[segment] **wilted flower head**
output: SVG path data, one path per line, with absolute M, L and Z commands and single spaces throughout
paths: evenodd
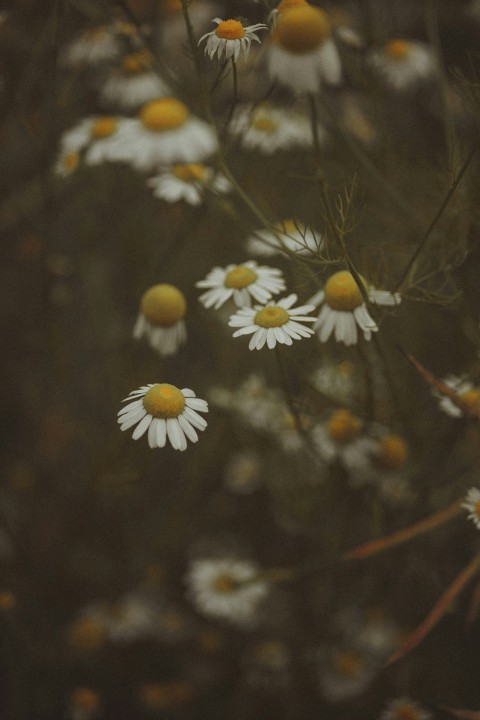
M 233 19 L 222 20 L 221 18 L 214 18 L 213 22 L 218 26 L 215 29 L 201 37 L 198 44 L 202 43 L 206 38 L 205 52 L 212 59 L 216 53 L 219 61 L 224 53 L 226 61 L 232 58 L 233 62 L 237 62 L 241 50 L 243 50 L 245 59 L 247 58 L 252 39 L 260 44 L 260 38 L 256 35 L 256 31 L 268 29 L 266 25 L 260 23 L 250 26 L 244 26 L 239 20 Z

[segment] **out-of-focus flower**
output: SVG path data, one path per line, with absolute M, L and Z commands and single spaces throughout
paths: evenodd
M 232 134 L 240 137 L 242 147 L 248 150 L 257 150 L 266 155 L 270 155 L 282 150 L 288 150 L 292 148 L 303 148 L 310 147 L 312 142 L 310 122 L 304 115 L 286 108 L 278 108 L 264 104 L 252 110 L 248 105 L 238 108 L 230 124 L 229 130 Z M 319 125 L 317 130 L 319 139 L 323 140 L 325 134 L 323 128 Z
M 68 720 L 90 720 L 98 716 L 101 706 L 101 702 L 99 694 L 89 687 L 77 687 L 71 694 L 68 705 L 69 705 Z
M 357 381 L 355 367 L 351 362 L 345 360 L 341 362 L 325 364 L 316 369 L 310 376 L 310 381 L 322 394 L 340 403 L 349 400 L 353 395 L 358 383 Z
M 450 375 L 443 379 L 443 383 L 453 390 L 462 401 L 470 405 L 475 409 L 480 410 L 480 388 L 463 376 L 458 376 Z M 462 417 L 463 411 L 448 397 L 433 389 L 433 395 L 439 399 L 439 406 L 441 410 L 452 417 Z
M 461 507 L 469 511 L 468 517 L 475 525 L 480 530 L 480 490 L 473 486 L 468 492 L 465 498 L 464 504 L 463 502 Z
M 282 273 L 279 269 L 262 266 L 258 266 L 255 261 L 248 261 L 240 265 L 231 264 L 224 268 L 216 267 L 212 269 L 204 280 L 198 281 L 195 285 L 200 288 L 208 288 L 208 290 L 199 297 L 199 301 L 208 309 L 212 307 L 217 310 L 226 302 L 231 299 L 238 308 L 250 307 L 253 300 L 263 304 L 269 301 L 273 295 L 277 294 L 286 288 Z
M 231 184 L 224 175 L 215 172 L 212 168 L 200 163 L 192 163 L 190 164 L 177 164 L 169 168 L 162 169 L 159 174 L 149 179 L 148 184 L 153 190 L 154 196 L 171 203 L 182 200 L 191 205 L 197 206 L 203 202 L 206 190 L 219 194 L 228 193 L 231 189 Z
M 236 453 L 230 457 L 225 468 L 224 480 L 226 488 L 234 493 L 241 495 L 246 495 L 252 493 L 260 487 L 262 482 L 260 459 L 255 451 L 244 450 Z
M 387 85 L 398 91 L 405 91 L 415 87 L 419 82 L 430 80 L 436 72 L 437 64 L 432 50 L 426 45 L 420 42 L 400 39 L 394 39 L 385 44 L 382 48 L 372 51 L 369 58 L 370 65 Z
M 259 230 L 247 239 L 246 249 L 250 253 L 254 255 L 266 257 L 279 254 L 281 255 L 287 252 L 295 252 L 299 254 L 306 255 L 311 254 L 318 255 L 322 248 L 323 242 L 323 238 L 320 234 L 303 224 L 292 219 L 288 219 L 277 223 L 273 230 Z
M 311 439 L 314 446 L 325 461 L 330 462 L 343 457 L 346 451 L 360 435 L 363 429 L 363 422 L 349 410 L 344 408 L 339 408 L 331 413 L 327 420 L 323 423 L 314 426 L 311 431 Z
M 145 336 L 151 346 L 162 356 L 168 356 L 176 353 L 181 345 L 186 342 L 186 331 L 184 319 L 186 308 L 186 301 L 182 292 L 174 286 L 169 284 L 158 284 L 148 289 L 141 298 L 140 309 L 133 331 L 133 336 L 138 339 Z
M 61 152 L 59 156 L 55 165 L 55 172 L 59 175 L 63 177 L 67 177 L 73 173 L 78 167 L 80 163 L 81 157 L 79 151 L 72 151 L 70 152 Z
M 70 625 L 67 632 L 67 638 L 70 645 L 73 649 L 82 652 L 91 652 L 100 649 L 105 643 L 107 639 L 107 629 L 108 607 L 103 603 L 95 603 L 84 608 L 77 618 Z
M 110 640 L 114 642 L 128 642 L 137 640 L 144 637 L 153 637 L 156 630 L 159 611 L 159 605 L 152 597 L 140 592 L 130 592 L 123 596 L 109 608 L 106 624 L 107 632 Z
M 167 383 L 158 383 L 145 386 L 133 392 L 122 402 L 132 401 L 118 413 L 118 419 L 122 432 L 136 425 L 132 436 L 135 441 L 148 431 L 148 440 L 150 448 L 164 447 L 168 439 L 174 449 L 184 451 L 187 447 L 187 438 L 194 443 L 199 439 L 195 428 L 202 431 L 206 428 L 207 423 L 198 412 L 208 412 L 208 406 L 206 401 L 196 398 L 195 393 L 190 389 L 185 388 L 181 390 L 175 386 Z
M 322 648 L 318 653 L 319 675 L 319 682 L 322 694 L 326 700 L 334 703 L 360 695 L 371 682 L 378 666 L 372 659 L 369 653 L 355 647 L 342 647 Z
M 288 87 L 296 94 L 317 92 L 323 81 L 335 85 L 341 81 L 341 67 L 339 55 L 331 36 L 331 26 L 326 13 L 317 7 L 302 4 L 279 13 L 268 56 L 268 68 L 271 78 Z
M 261 580 L 254 580 L 260 572 L 257 565 L 251 561 L 235 558 L 209 558 L 193 560 L 185 578 L 188 588 L 188 593 L 193 603 L 200 612 L 210 616 L 219 618 L 244 627 L 254 624 L 257 608 L 261 601 L 268 595 L 269 589 L 268 583 Z
M 74 153 L 78 154 L 94 141 L 101 140 L 112 137 L 118 132 L 122 125 L 122 119 L 114 116 L 94 116 L 80 120 L 75 126 L 64 132 L 60 140 L 60 149 L 61 157 Z
M 11 591 L 5 590 L 0 592 L 0 612 L 8 612 L 14 609 L 16 605 L 16 599 L 14 594 Z
M 217 26 L 214 30 L 202 36 L 199 41 L 199 46 L 206 38 L 205 53 L 212 59 L 216 53 L 219 61 L 225 53 L 225 60 L 233 59 L 233 62 L 237 62 L 240 52 L 243 51 L 246 60 L 252 40 L 261 43 L 256 31 L 268 29 L 266 25 L 260 23 L 250 26 L 244 26 L 239 20 L 231 19 L 223 20 L 220 18 L 214 18 L 213 21 Z
M 181 708 L 189 702 L 192 698 L 194 693 L 192 685 L 187 680 L 167 680 L 169 681 L 146 683 L 141 685 L 138 692 L 140 701 L 149 711 L 170 711 Z
M 368 311 L 360 290 L 352 274 L 347 271 L 339 271 L 331 276 L 327 281 L 323 290 L 319 292 L 310 299 L 310 303 L 315 305 L 323 304 L 322 308 L 315 325 L 315 329 L 321 342 L 326 342 L 334 332 L 336 342 L 343 342 L 346 346 L 358 343 L 357 324 L 360 328 L 366 340 L 370 340 L 373 332 L 378 332 L 378 327 Z M 364 283 L 365 290 L 370 301 L 379 305 L 394 305 L 400 303 L 400 298 L 398 294 L 376 289 Z
M 308 315 L 315 307 L 311 305 L 305 305 L 296 308 L 292 307 L 297 300 L 297 294 L 292 294 L 275 303 L 271 302 L 264 306 L 258 305 L 253 308 L 242 308 L 236 314 L 232 315 L 229 321 L 229 326 L 240 328 L 233 333 L 233 337 L 248 334 L 252 335 L 249 344 L 249 350 L 260 349 L 266 344 L 269 349 L 273 349 L 277 343 L 281 344 L 292 345 L 293 341 L 308 337 L 315 333 L 312 329 L 301 324 L 315 322 L 315 318 Z
M 271 425 L 271 419 L 278 412 L 279 408 L 286 409 L 285 402 L 282 406 L 282 394 L 278 389 L 267 386 L 262 376 L 255 374 L 251 374 L 234 390 L 218 387 L 210 389 L 209 398 L 216 406 L 236 413 L 248 426 L 258 430 L 268 431 Z
M 61 53 L 61 62 L 68 66 L 87 66 L 114 60 L 119 56 L 121 49 L 121 36 L 133 37 L 137 32 L 135 27 L 127 23 L 121 22 L 116 22 L 110 25 L 105 25 L 92 28 L 83 33 L 72 41 Z
M 389 702 L 385 710 L 380 717 L 380 720 L 431 720 L 432 715 L 417 703 L 409 699 L 404 697 Z
M 188 41 L 188 35 L 182 9 L 181 0 L 158 0 L 158 23 L 153 35 L 158 38 L 159 48 L 165 63 L 174 68 L 190 59 L 184 51 L 184 47 Z M 211 24 L 211 19 L 219 11 L 219 7 L 214 3 L 207 0 L 191 0 L 188 5 L 189 18 L 195 37 L 201 34 Z
M 100 100 L 107 105 L 117 106 L 124 110 L 136 109 L 147 102 L 171 94 L 166 84 L 152 68 L 153 58 L 148 50 L 143 49 L 124 56 L 119 65 L 111 70 L 100 90 Z
M 274 639 L 267 639 L 256 643 L 246 655 L 244 659 L 246 668 L 245 673 L 245 680 L 250 686 L 264 688 L 271 691 L 275 689 L 283 689 L 289 685 L 292 679 L 292 658 L 290 650 L 286 644 L 280 640 Z

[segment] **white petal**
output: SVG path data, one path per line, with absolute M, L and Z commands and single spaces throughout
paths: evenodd
M 157 430 L 156 443 L 158 448 L 164 447 L 166 442 L 166 423 L 165 419 L 158 419 Z
M 147 414 L 141 421 L 135 429 L 131 437 L 135 440 L 139 439 L 146 431 L 150 424 L 153 418 L 151 414 Z

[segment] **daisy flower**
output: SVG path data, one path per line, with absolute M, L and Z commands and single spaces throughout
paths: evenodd
M 126 110 L 135 109 L 149 101 L 168 95 L 170 91 L 165 83 L 152 68 L 153 59 L 151 53 L 145 49 L 124 56 L 119 66 L 112 69 L 100 90 L 100 100 L 107 105 L 112 104 Z
M 110 61 L 118 57 L 120 51 L 119 34 L 121 34 L 121 26 L 114 24 L 112 25 L 104 25 L 92 28 L 83 33 L 73 40 L 71 44 L 62 51 L 61 58 L 61 63 L 67 66 L 95 65 L 102 62 Z
M 264 266 L 258 266 L 255 261 L 248 261 L 240 265 L 231 264 L 224 268 L 216 267 L 211 270 L 205 279 L 196 283 L 196 287 L 207 288 L 207 292 L 203 293 L 199 299 L 206 309 L 213 307 L 216 311 L 231 298 L 238 308 L 250 307 L 253 300 L 264 305 L 272 296 L 286 289 L 281 270 Z
M 253 451 L 245 449 L 237 452 L 229 458 L 225 468 L 224 481 L 226 487 L 230 491 L 240 495 L 246 495 L 251 493 L 261 487 L 263 478 L 262 478 L 260 458 L 258 454 Z
M 71 694 L 68 704 L 68 717 L 71 720 L 92 720 L 98 716 L 101 708 L 101 700 L 99 694 L 89 687 L 77 687 Z
M 480 528 L 480 490 L 474 487 L 472 487 L 468 492 L 466 496 L 465 501 L 461 506 L 463 508 L 469 511 L 468 519 L 472 521 L 479 530 Z
M 160 609 L 158 603 L 149 596 L 140 592 L 131 592 L 121 597 L 110 609 L 107 617 L 106 624 L 108 635 L 112 641 L 127 642 L 154 635 L 156 628 L 158 615 Z
M 180 389 L 173 385 L 166 383 L 146 385 L 131 393 L 123 402 L 131 401 L 118 412 L 118 421 L 122 431 L 127 430 L 136 424 L 132 437 L 135 441 L 148 431 L 148 441 L 151 448 L 164 447 L 168 439 L 174 449 L 184 451 L 187 447 L 187 438 L 194 443 L 199 439 L 195 428 L 202 431 L 206 428 L 207 423 L 198 412 L 208 412 L 207 402 L 196 397 L 191 389 Z
M 252 308 L 243 308 L 229 318 L 229 326 L 240 328 L 233 333 L 233 337 L 248 334 L 252 334 L 249 344 L 249 350 L 261 349 L 266 343 L 269 349 L 273 349 L 277 343 L 281 344 L 292 345 L 293 341 L 308 337 L 315 333 L 312 329 L 301 324 L 307 322 L 315 322 L 315 318 L 307 315 L 315 307 L 311 305 L 306 305 L 295 308 L 292 307 L 297 300 L 297 294 L 292 294 L 276 302 L 270 302 L 266 305 L 257 305 Z
M 417 703 L 407 698 L 399 698 L 388 703 L 387 707 L 380 717 L 380 720 L 431 720 L 432 715 L 423 708 Z
M 323 236 L 305 225 L 292 219 L 288 219 L 280 222 L 275 225 L 273 230 L 261 230 L 257 231 L 251 236 L 247 240 L 246 248 L 249 253 L 259 256 L 267 257 L 272 255 L 285 254 L 285 251 L 294 252 L 303 255 L 313 254 L 318 255 L 323 245 Z
M 344 402 L 350 399 L 358 388 L 359 384 L 355 366 L 350 362 L 346 360 L 337 363 L 325 364 L 316 369 L 310 376 L 310 380 L 315 387 L 324 395 L 338 402 Z
M 198 42 L 199 46 L 206 38 L 205 52 L 211 60 L 216 53 L 219 60 L 224 52 L 226 60 L 232 59 L 236 63 L 242 49 L 246 60 L 252 40 L 261 43 L 260 38 L 256 35 L 256 31 L 268 29 L 266 25 L 260 23 L 250 26 L 245 26 L 238 20 L 233 19 L 223 20 L 220 18 L 214 18 L 213 21 L 217 26 L 214 30 L 202 36 Z
M 325 699 L 334 703 L 360 695 L 373 679 L 377 668 L 370 654 L 359 648 L 343 647 L 321 648 L 318 655 L 319 665 L 319 681 L 322 693 Z
M 331 37 L 331 26 L 327 15 L 322 9 L 302 3 L 279 14 L 276 27 L 274 31 L 268 57 L 268 70 L 271 78 L 288 87 L 296 94 L 317 92 L 322 81 L 335 85 L 341 81 L 341 68 L 340 59 L 335 45 Z
M 61 137 L 59 157 L 55 169 L 58 175 L 66 176 L 72 173 L 79 165 L 81 158 L 81 153 L 85 153 L 84 159 L 86 164 L 93 165 L 112 160 L 123 159 L 126 137 L 125 133 L 131 120 L 113 116 L 97 116 L 83 119 L 72 128 L 66 131 Z
M 185 324 L 183 319 L 186 311 L 186 301 L 183 293 L 174 286 L 169 284 L 158 284 L 148 289 L 141 298 L 140 311 L 133 332 L 133 336 L 138 339 L 145 335 L 150 345 L 162 356 L 174 355 L 186 340 L 186 333 Z
M 337 459 L 342 459 L 350 445 L 355 442 L 360 435 L 363 429 L 363 422 L 349 410 L 344 408 L 339 408 L 331 413 L 326 421 L 313 427 L 311 431 L 311 439 L 314 446 L 318 451 L 322 458 L 327 462 L 331 462 Z
M 268 595 L 269 587 L 265 581 L 254 581 L 259 572 L 257 565 L 251 561 L 228 557 L 226 558 L 210 558 L 193 560 L 185 578 L 188 588 L 188 594 L 199 611 L 209 616 L 220 618 L 241 626 L 251 625 L 254 620 L 258 605 Z
M 394 39 L 385 44 L 381 49 L 372 51 L 369 60 L 371 66 L 387 85 L 398 91 L 405 91 L 422 81 L 428 80 L 434 76 L 437 67 L 435 57 L 431 49 L 423 43 L 398 39 Z
M 79 151 L 71 151 L 69 152 L 61 151 L 58 157 L 54 169 L 55 173 L 63 177 L 67 177 L 73 173 L 79 166 L 81 157 Z
M 182 200 L 191 205 L 196 206 L 203 202 L 206 189 L 219 194 L 228 193 L 231 189 L 231 184 L 224 175 L 215 172 L 212 168 L 200 163 L 192 163 L 188 164 L 177 164 L 169 168 L 162 169 L 160 173 L 148 180 L 148 184 L 153 190 L 154 196 L 167 202 L 172 203 Z
M 232 119 L 229 129 L 232 134 L 240 137 L 242 147 L 247 150 L 257 150 L 266 155 L 271 155 L 279 151 L 299 147 L 307 148 L 311 146 L 311 131 L 309 119 L 301 114 L 286 108 L 276 108 L 265 104 L 252 110 L 249 106 L 240 107 Z M 318 134 L 321 141 L 324 136 L 324 129 L 318 125 Z
M 472 382 L 464 377 L 450 375 L 443 379 L 443 383 L 449 387 L 457 394 L 460 399 L 474 408 L 480 410 L 480 387 L 475 386 Z M 448 397 L 433 389 L 432 393 L 439 401 L 439 406 L 441 410 L 452 417 L 460 417 L 464 414 L 461 408 L 459 407 Z
M 357 325 L 359 326 L 366 340 L 370 340 L 373 332 L 378 332 L 378 327 L 368 311 L 359 288 L 352 274 L 347 271 L 339 271 L 331 276 L 326 283 L 324 289 L 311 298 L 310 302 L 315 305 L 323 304 L 315 325 L 320 341 L 325 343 L 334 332 L 336 342 L 343 342 L 346 346 L 358 343 Z M 366 284 L 362 279 L 365 288 L 370 301 L 379 305 L 394 305 L 400 303 L 400 298 L 398 294 L 376 289 Z

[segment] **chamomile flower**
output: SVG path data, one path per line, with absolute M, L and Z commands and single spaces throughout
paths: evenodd
M 120 53 L 120 39 L 121 35 L 136 29 L 125 23 L 113 23 L 115 24 L 98 26 L 90 29 L 74 39 L 61 53 L 61 63 L 67 66 L 93 66 L 99 63 L 114 60 Z
M 260 603 L 268 595 L 269 589 L 268 583 L 262 580 L 254 581 L 260 572 L 256 564 L 251 561 L 230 557 L 225 558 L 215 558 L 195 559 L 191 564 L 185 578 L 188 588 L 188 593 L 197 609 L 206 615 L 219 618 L 244 627 L 250 625 L 254 622 L 257 609 Z
M 89 687 L 77 687 L 71 694 L 68 705 L 68 713 L 66 717 L 70 720 L 92 720 L 98 716 L 101 709 L 101 700 L 99 694 Z
M 311 431 L 311 439 L 314 446 L 317 450 L 322 458 L 327 462 L 332 462 L 338 459 L 342 460 L 349 447 L 351 447 L 360 436 L 363 429 L 363 421 L 346 408 L 340 408 L 333 411 L 328 418 L 324 422 L 314 426 Z
M 369 60 L 371 66 L 385 84 L 397 91 L 406 91 L 424 81 L 431 79 L 436 72 L 437 64 L 432 50 L 426 45 L 420 42 L 401 39 L 394 39 L 385 44 L 382 48 L 372 51 Z
M 287 9 L 279 14 L 269 50 L 268 61 L 268 70 L 271 77 L 297 94 L 318 92 L 322 81 L 335 85 L 341 81 L 341 68 L 340 59 L 335 44 L 331 37 L 331 27 L 327 14 L 321 9 L 304 3 Z
M 186 340 L 186 333 L 185 324 L 183 319 L 186 311 L 186 301 L 183 293 L 174 286 L 169 284 L 158 284 L 148 289 L 141 298 L 140 309 L 133 332 L 133 336 L 138 339 L 145 335 L 149 343 L 161 356 L 167 356 L 175 354 L 179 348 Z
M 258 230 L 247 239 L 246 250 L 250 253 L 254 255 L 266 257 L 277 255 L 283 255 L 287 252 L 294 252 L 303 255 L 313 254 L 318 255 L 322 248 L 323 244 L 323 236 L 304 224 L 292 219 L 286 219 L 276 224 L 273 230 Z
M 321 342 L 326 342 L 334 332 L 336 342 L 343 342 L 346 346 L 358 343 L 357 325 L 362 330 L 365 340 L 370 340 L 373 332 L 378 332 L 378 327 L 368 311 L 360 290 L 352 274 L 347 271 L 339 271 L 331 276 L 326 283 L 324 289 L 311 298 L 310 302 L 315 305 L 323 304 L 322 308 L 315 324 L 315 329 Z M 400 298 L 398 294 L 376 289 L 371 286 L 366 286 L 366 292 L 371 302 L 380 305 L 394 305 L 400 303 Z
M 239 265 L 231 264 L 224 268 L 216 267 L 211 270 L 205 279 L 197 282 L 196 287 L 208 289 L 198 299 L 207 309 L 213 307 L 216 311 L 231 298 L 238 308 L 250 307 L 253 300 L 263 304 L 270 300 L 272 296 L 286 289 L 282 273 L 279 269 L 262 266 L 258 266 L 255 261 L 248 261 Z
M 322 694 L 326 700 L 334 703 L 360 695 L 374 678 L 377 667 L 369 653 L 360 648 L 350 646 L 344 647 L 321 648 L 318 655 L 319 665 L 319 682 Z
M 153 190 L 154 196 L 171 203 L 183 200 L 188 204 L 196 206 L 203 202 L 206 189 L 219 194 L 229 193 L 232 185 L 222 173 L 215 173 L 213 169 L 201 163 L 180 163 L 168 168 L 162 169 L 159 174 L 149 179 L 148 184 Z
M 216 53 L 219 61 L 224 53 L 226 61 L 232 58 L 233 62 L 237 62 L 239 56 L 242 49 L 246 60 L 251 44 L 252 40 L 261 43 L 256 31 L 268 29 L 266 25 L 260 23 L 250 26 L 244 26 L 239 20 L 231 19 L 223 20 L 220 18 L 214 18 L 213 21 L 217 26 L 214 30 L 202 36 L 199 41 L 199 45 L 206 39 L 205 52 L 212 60 Z
M 247 495 L 252 493 L 260 487 L 262 483 L 262 478 L 260 458 L 256 452 L 246 449 L 237 452 L 230 457 L 225 468 L 224 482 L 227 489 L 236 494 L 243 495 Z
M 271 155 L 279 151 L 295 148 L 304 148 L 312 146 L 310 122 L 307 117 L 299 113 L 286 108 L 277 108 L 264 104 L 252 110 L 249 106 L 239 107 L 230 124 L 229 130 L 234 136 L 239 136 L 242 147 L 247 150 L 257 150 L 266 155 Z M 318 130 L 319 137 L 322 141 L 324 135 L 324 129 L 319 125 Z
M 80 163 L 81 157 L 79 151 L 72 151 L 68 152 L 62 151 L 58 157 L 54 169 L 55 173 L 63 177 L 67 177 L 75 172 Z
M 297 294 L 292 294 L 276 302 L 270 302 L 266 305 L 257 305 L 252 308 L 243 308 L 229 318 L 229 326 L 240 328 L 233 333 L 233 337 L 248 334 L 252 335 L 249 344 L 249 350 L 260 349 L 266 344 L 269 349 L 273 349 L 277 343 L 281 344 L 292 345 L 293 341 L 308 337 L 315 333 L 311 328 L 305 327 L 302 323 L 315 322 L 315 318 L 308 315 L 315 307 L 311 305 L 305 305 L 296 308 L 292 307 L 297 300 Z
M 97 164 L 107 160 L 117 160 L 116 148 L 123 151 L 125 138 L 125 131 L 130 120 L 114 116 L 96 116 L 85 118 L 63 134 L 60 141 L 60 149 L 59 158 L 54 170 L 59 174 L 65 176 L 69 174 L 78 167 L 81 159 L 81 153 L 85 153 L 84 161 L 88 164 Z
M 139 51 L 125 55 L 118 66 L 112 69 L 100 90 L 100 99 L 104 104 L 117 106 L 124 110 L 136 109 L 147 102 L 171 94 L 166 84 L 152 68 L 153 59 L 149 51 L 144 49 Z
M 459 399 L 480 411 L 480 388 L 464 377 L 450 375 L 443 379 L 444 384 L 450 388 L 458 395 Z M 459 407 L 448 397 L 433 389 L 433 395 L 439 399 L 439 406 L 441 410 L 452 417 L 460 417 L 464 415 L 463 410 Z
M 127 430 L 136 424 L 132 437 L 136 440 L 143 436 L 148 429 L 148 443 L 151 448 L 164 447 L 168 440 L 175 450 L 185 451 L 187 447 L 187 438 L 194 443 L 198 440 L 196 429 L 203 431 L 208 424 L 198 412 L 208 412 L 207 402 L 196 397 L 191 389 L 180 389 L 173 385 L 166 383 L 158 383 L 144 386 L 133 392 L 122 402 L 132 401 L 118 412 L 118 421 L 122 431 Z
M 461 506 L 461 507 L 469 511 L 468 519 L 472 521 L 479 530 L 480 528 L 480 490 L 474 487 L 472 487 L 468 492 L 466 496 L 465 501 Z
M 431 720 L 432 715 L 417 703 L 407 698 L 400 698 L 389 702 L 385 710 L 380 717 L 380 720 Z
M 159 607 L 158 603 L 150 596 L 140 592 L 130 592 L 121 597 L 117 602 L 110 607 L 106 624 L 109 638 L 115 642 L 129 642 L 144 637 L 153 636 L 156 629 Z

